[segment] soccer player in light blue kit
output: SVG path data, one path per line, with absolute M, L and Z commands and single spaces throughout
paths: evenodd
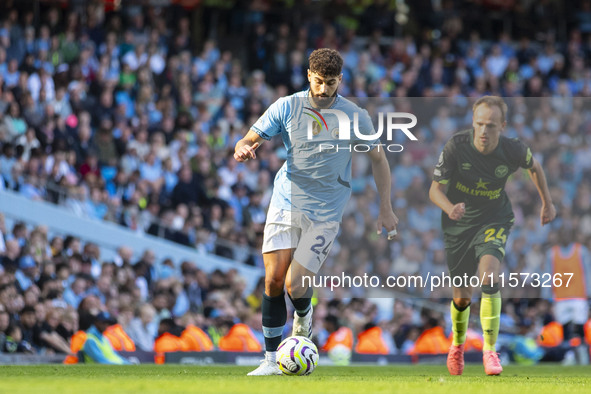
M 391 240 L 395 235 L 398 219 L 392 210 L 390 169 L 383 149 L 378 148 L 379 140 L 371 137 L 375 132 L 368 113 L 336 93 L 342 80 L 342 58 L 337 51 L 325 48 L 313 51 L 309 59 L 308 77 L 310 89 L 278 100 L 260 117 L 243 139 L 236 144 L 234 158 L 240 162 L 256 158 L 256 150 L 264 140 L 280 134 L 287 150 L 288 158 L 275 177 L 273 193 L 265 227 L 262 251 L 265 268 L 265 290 L 262 303 L 262 315 L 266 354 L 260 366 L 247 375 L 253 376 L 280 375 L 275 356 L 287 318 L 287 312 L 284 294 L 285 287 L 295 309 L 292 335 L 310 337 L 312 332 L 312 289 L 303 287 L 302 278 L 314 276 L 322 266 L 337 234 L 345 206 L 350 197 L 351 161 L 353 146 L 362 142 L 367 147 L 380 200 L 380 207 L 376 231 L 380 234 L 385 227 Z M 346 114 L 350 120 L 348 124 L 350 130 L 341 130 L 338 114 Z M 357 117 L 358 131 L 366 138 L 360 139 L 351 126 Z M 350 132 L 351 139 L 338 138 L 342 132 Z

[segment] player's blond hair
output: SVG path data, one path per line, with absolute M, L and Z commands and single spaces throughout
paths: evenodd
M 496 106 L 500 109 L 503 122 L 506 121 L 506 117 L 508 110 L 508 106 L 501 97 L 497 96 L 491 96 L 487 95 L 480 98 L 474 103 L 472 110 L 474 112 L 479 105 L 484 104 L 488 105 L 490 107 Z

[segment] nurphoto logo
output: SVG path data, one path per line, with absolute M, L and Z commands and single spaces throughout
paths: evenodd
M 417 118 L 413 113 L 399 112 L 378 113 L 378 124 L 377 131 L 373 134 L 364 134 L 359 129 L 359 112 L 353 112 L 353 121 L 345 112 L 334 109 L 325 109 L 315 110 L 305 106 L 307 112 L 303 112 L 310 117 L 307 126 L 307 139 L 312 140 L 321 133 L 324 128 L 328 132 L 328 124 L 325 118 L 326 115 L 336 116 L 339 126 L 330 132 L 332 139 L 343 141 L 352 141 L 352 136 L 351 129 L 356 140 L 366 141 L 369 143 L 362 143 L 350 144 L 346 146 L 328 143 L 323 143 L 319 144 L 319 151 L 337 151 L 342 150 L 360 152 L 366 152 L 374 148 L 381 149 L 385 149 L 390 152 L 400 152 L 404 149 L 401 144 L 390 143 L 394 138 L 394 131 L 402 131 L 409 140 L 414 141 L 418 140 L 414 134 L 409 130 L 417 125 Z M 384 134 L 388 143 L 386 144 L 375 142 Z M 411 122 L 403 123 L 398 123 L 402 119 L 407 119 Z

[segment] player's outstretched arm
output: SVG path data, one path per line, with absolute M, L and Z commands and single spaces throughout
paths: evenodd
M 256 159 L 256 150 L 264 140 L 263 138 L 251 129 L 247 133 L 244 138 L 237 142 L 235 149 L 234 158 L 239 162 L 243 162 L 249 159 Z
M 545 175 L 540 163 L 533 157 L 533 165 L 528 171 L 530 176 L 538 191 L 542 202 L 542 206 L 540 216 L 541 224 L 544 225 L 550 223 L 556 216 L 556 210 L 552 202 Z
M 465 203 L 458 203 L 454 205 L 448 198 L 445 193 L 446 185 L 435 181 L 433 181 L 429 191 L 429 196 L 432 202 L 440 208 L 447 214 L 449 218 L 456 221 L 461 219 L 465 213 Z
M 379 235 L 382 231 L 382 227 L 386 229 L 388 233 L 388 239 L 392 239 L 396 234 L 396 229 L 398 222 L 398 217 L 394 214 L 391 203 L 391 177 L 389 165 L 383 150 L 375 149 L 369 152 L 372 163 L 372 173 L 378 190 L 380 201 L 380 210 L 377 222 L 377 232 Z

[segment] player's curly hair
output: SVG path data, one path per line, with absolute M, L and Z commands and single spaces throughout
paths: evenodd
M 316 73 L 323 77 L 331 77 L 338 76 L 342 73 L 343 59 L 338 51 L 328 48 L 321 48 L 313 51 L 309 57 L 309 68 L 311 72 Z
M 500 109 L 501 113 L 502 121 L 506 121 L 506 115 L 508 111 L 508 107 L 504 100 L 500 97 L 496 96 L 488 96 L 488 95 L 480 98 L 475 102 L 472 108 L 474 112 L 479 105 L 484 104 L 490 107 L 496 106 Z

